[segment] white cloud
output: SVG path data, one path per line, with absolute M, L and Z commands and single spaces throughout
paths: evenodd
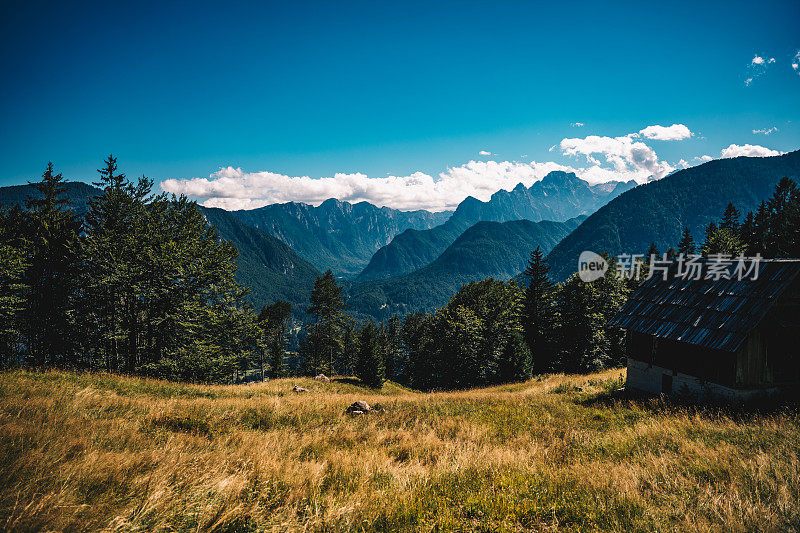
M 754 134 L 758 134 L 769 135 L 772 133 L 779 131 L 777 127 L 772 127 L 770 128 L 755 129 L 751 131 Z
M 616 175 L 618 179 L 633 179 L 640 183 L 653 179 L 659 179 L 675 170 L 668 162 L 659 160 L 654 150 L 642 142 L 633 140 L 634 134 L 620 137 L 590 136 L 583 138 L 564 138 L 559 145 L 563 153 L 568 156 L 584 156 L 590 166 L 584 173 L 584 179 L 592 178 L 592 181 L 609 181 L 611 175 Z
M 721 152 L 721 158 L 730 158 L 742 156 L 755 157 L 767 157 L 780 155 L 784 153 L 779 151 L 770 149 L 759 145 L 752 145 L 748 144 L 742 145 L 731 144 L 728 148 L 723 149 Z
M 586 165 L 571 166 L 549 161 L 470 161 L 435 175 L 417 172 L 402 176 L 369 177 L 362 173 L 337 173 L 327 177 L 291 176 L 267 171 L 250 173 L 235 167 L 221 168 L 207 178 L 169 179 L 161 182 L 163 191 L 195 197 L 206 206 L 228 209 L 251 209 L 275 203 L 295 201 L 317 205 L 330 197 L 353 203 L 363 201 L 404 210 L 425 209 L 436 211 L 454 209 L 467 195 L 486 201 L 499 189 L 512 190 L 519 182 L 528 187 L 555 169 L 573 173 L 593 184 L 616 180 L 634 180 L 640 183 L 662 178 L 676 170 L 711 160 L 710 156 L 695 157 L 689 161 L 682 159 L 675 166 L 658 158 L 656 152 L 645 143 L 651 139 L 683 139 L 692 134 L 684 125 L 674 125 L 669 127 L 651 126 L 634 133 L 618 137 L 592 135 L 582 138 L 565 138 L 550 150 L 558 148 L 563 156 L 583 159 Z M 781 153 L 761 146 L 733 144 L 721 151 L 721 157 L 777 155 Z
M 692 136 L 692 133 L 687 126 L 680 124 L 674 124 L 671 126 L 666 127 L 658 125 L 652 125 L 640 130 L 639 134 L 648 139 L 669 141 L 686 139 Z
M 482 156 L 491 156 L 492 154 L 491 152 L 484 150 L 482 150 L 477 153 Z
M 406 210 L 423 209 L 438 211 L 455 208 L 467 195 L 486 201 L 499 189 L 511 190 L 520 182 L 529 187 L 553 170 L 576 171 L 570 167 L 551 162 L 542 163 L 534 162 L 527 163 L 486 161 L 471 161 L 463 165 L 449 169 L 435 178 L 419 171 L 407 176 L 394 176 L 371 178 L 361 173 L 347 174 L 336 174 L 332 177 L 312 178 L 307 176 L 295 177 L 269 172 L 245 172 L 240 168 L 224 167 L 209 177 L 184 180 L 171 179 L 161 182 L 164 191 L 200 198 L 204 206 L 228 209 L 251 209 L 274 203 L 297 201 L 316 205 L 331 197 L 350 202 L 367 201 L 376 205 Z
M 798 50 L 791 63 L 791 68 L 799 74 L 800 74 L 800 50 Z
M 745 86 L 749 87 L 753 82 L 756 79 L 764 75 L 769 65 L 774 64 L 776 61 L 774 57 L 766 58 L 767 57 L 755 54 L 747 68 L 749 77 L 745 81 Z
M 701 155 L 703 156 L 696 157 L 693 159 L 703 163 L 713 160 L 713 157 L 712 157 L 708 155 Z
M 570 124 L 572 128 L 573 127 L 583 127 L 585 124 L 581 122 L 574 122 Z

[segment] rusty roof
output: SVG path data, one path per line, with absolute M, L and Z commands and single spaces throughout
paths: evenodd
M 666 281 L 660 272 L 641 283 L 609 324 L 648 335 L 730 352 L 736 351 L 754 328 L 758 325 L 786 288 L 797 278 L 800 271 L 800 260 L 773 260 L 761 259 L 757 279 L 747 278 L 739 280 L 734 274 L 730 279 L 689 279 L 677 276 L 677 267 L 670 268 Z M 733 266 L 727 271 L 733 275 Z

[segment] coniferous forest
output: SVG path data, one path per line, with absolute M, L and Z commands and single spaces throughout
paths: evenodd
M 129 179 L 110 155 L 98 171 L 99 195 L 91 198 L 82 217 L 70 208 L 63 177 L 50 163 L 34 186 L 39 196 L 0 211 L 0 296 L 2 365 L 114 372 L 192 382 L 215 383 L 298 374 L 354 375 L 373 388 L 388 379 L 420 390 L 455 389 L 519 381 L 547 372 L 589 372 L 622 365 L 624 350 L 623 332 L 605 325 L 624 302 L 637 281 L 614 276 L 615 260 L 609 256 L 610 274 L 592 283 L 584 283 L 575 274 L 563 283 L 552 282 L 546 257 L 538 247 L 531 252 L 528 266 L 517 282 L 489 279 L 467 283 L 444 306 L 431 313 L 415 312 L 376 324 L 370 320 L 358 322 L 348 315 L 348 297 L 330 270 L 315 280 L 308 309 L 300 310 L 301 321 L 288 302 L 276 301 L 256 311 L 247 299 L 248 289 L 236 283 L 237 249 L 219 236 L 194 203 L 185 198 L 153 193 L 153 182 L 147 178 Z M 800 190 L 795 182 L 785 177 L 758 209 L 743 216 L 729 203 L 718 222 L 711 222 L 698 244 L 687 227 L 667 255 L 698 253 L 778 257 L 800 256 Z M 654 243 L 645 256 L 661 255 Z

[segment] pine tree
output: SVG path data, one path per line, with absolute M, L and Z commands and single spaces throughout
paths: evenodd
M 767 257 L 780 258 L 791 257 L 800 253 L 798 239 L 800 216 L 800 189 L 794 181 L 785 177 L 778 182 L 772 197 L 766 202 L 766 213 L 769 220 L 764 251 Z
M 528 286 L 524 294 L 523 316 L 522 321 L 524 336 L 532 355 L 534 368 L 538 372 L 546 372 L 552 367 L 556 353 L 555 340 L 554 336 L 558 326 L 558 315 L 555 303 L 555 286 L 549 276 L 549 268 L 538 245 L 533 251 L 524 274 L 528 280 Z
M 385 380 L 385 370 L 383 356 L 380 345 L 380 337 L 378 329 L 373 322 L 368 321 L 359 333 L 359 347 L 358 358 L 356 368 L 356 376 L 366 385 L 373 388 L 380 388 L 383 384 Z
M 28 225 L 23 231 L 28 244 L 25 272 L 23 282 L 28 288 L 25 308 L 22 312 L 22 337 L 33 363 L 40 366 L 52 364 L 63 365 L 74 365 L 73 357 L 74 328 L 72 322 L 73 296 L 76 289 L 80 257 L 78 239 L 81 224 L 77 217 L 68 206 L 63 176 L 54 172 L 52 163 L 48 163 L 40 182 L 31 184 L 39 193 L 41 197 L 29 197 L 26 201 Z
M 400 320 L 397 316 L 392 316 L 386 323 L 381 325 L 381 332 L 382 346 L 386 379 L 390 380 L 394 380 L 403 368 L 401 344 L 401 332 L 402 324 Z
M 696 248 L 694 240 L 688 227 L 684 227 L 681 239 L 677 249 L 678 253 L 687 256 L 695 253 Z
M 440 377 L 437 372 L 438 365 L 434 359 L 436 351 L 434 336 L 434 317 L 428 314 L 415 312 L 407 315 L 404 319 L 401 333 L 408 363 L 405 383 L 419 390 L 430 390 L 440 385 Z
M 264 307 L 259 314 L 258 321 L 262 337 L 262 348 L 259 362 L 262 382 L 265 377 L 263 359 L 263 347 L 267 349 L 269 356 L 269 376 L 271 380 L 281 377 L 285 374 L 285 366 L 284 362 L 288 323 L 291 317 L 291 303 L 283 301 L 278 301 L 270 305 Z
M 737 231 L 739 227 L 739 220 L 740 214 L 738 210 L 734 207 L 732 203 L 729 203 L 726 207 L 722 219 L 720 223 L 719 228 L 729 230 L 733 232 Z
M 342 287 L 338 285 L 333 273 L 329 270 L 315 280 L 311 296 L 311 306 L 307 312 L 314 316 L 314 322 L 309 333 L 311 346 L 313 350 L 310 355 L 312 359 L 307 362 L 307 371 L 311 373 L 325 372 L 332 376 L 334 372 L 333 364 L 334 358 L 343 348 L 343 330 L 345 319 L 344 311 L 346 298 L 342 295 Z

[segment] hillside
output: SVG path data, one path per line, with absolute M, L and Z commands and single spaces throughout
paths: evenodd
M 257 309 L 279 299 L 289 301 L 297 313 L 304 313 L 314 281 L 321 274 L 316 268 L 296 254 L 289 246 L 268 234 L 244 223 L 230 213 L 221 209 L 200 207 L 201 211 L 211 225 L 215 227 L 222 238 L 231 242 L 239 250 L 238 265 L 236 277 L 239 284 L 250 288 L 249 299 Z
M 381 319 L 397 314 L 402 315 L 412 311 L 432 310 L 445 304 L 463 284 L 488 278 L 509 279 L 526 266 L 531 251 L 538 245 L 546 253 L 578 226 L 585 217 L 577 217 L 564 222 L 540 221 L 480 222 L 465 231 L 437 258 L 430 264 L 409 274 L 384 280 L 356 283 L 351 286 L 349 305 L 352 311 Z
M 66 189 L 66 195 L 70 200 L 70 205 L 77 213 L 81 214 L 86 212 L 89 198 L 97 194 L 100 190 L 90 185 L 82 182 L 67 182 L 63 185 Z M 29 197 L 40 198 L 41 194 L 30 185 L 19 185 L 13 186 L 0 187 L 0 206 L 20 205 L 24 208 L 25 200 Z
M 195 386 L 98 374 L 6 372 L 0 374 L 0 519 L 4 530 L 227 531 L 402 531 L 461 530 L 491 531 L 542 530 L 606 531 L 791 530 L 800 528 L 800 474 L 797 470 L 800 417 L 794 408 L 766 414 L 728 412 L 713 408 L 687 409 L 657 400 L 610 399 L 623 371 L 615 370 L 587 376 L 547 376 L 522 384 L 448 393 L 420 394 L 387 384 L 378 392 L 338 379 L 326 385 L 304 378 L 235 386 Z M 358 417 L 344 416 L 343 410 L 356 399 L 385 410 Z M 302 396 L 290 392 L 295 383 L 312 389 Z
M 718 221 L 729 201 L 744 215 L 770 196 L 779 180 L 786 176 L 800 182 L 800 150 L 783 155 L 763 158 L 747 157 L 715 160 L 692 168 L 679 171 L 663 179 L 640 186 L 621 195 L 593 214 L 552 250 L 548 257 L 553 278 L 561 281 L 576 271 L 578 255 L 583 251 L 619 253 L 646 253 L 652 241 L 663 251 L 678 244 L 684 226 L 689 227 L 696 242 L 702 242 L 705 226 L 713 220 Z
M 422 210 L 407 212 L 373 205 L 367 202 L 361 202 L 356 204 L 330 199 L 315 207 L 307 204 L 294 202 L 270 205 L 259 209 L 235 211 L 231 212 L 246 223 L 270 234 L 286 243 L 301 256 L 321 270 L 330 269 L 341 275 L 353 275 L 361 271 L 378 249 L 389 243 L 394 236 L 408 229 L 427 229 L 445 222 L 452 212 L 433 213 Z
M 377 251 L 357 279 L 361 281 L 382 279 L 414 271 L 432 262 L 468 228 L 481 221 L 506 222 L 516 220 L 540 221 L 544 220 L 563 221 L 582 215 L 590 214 L 613 198 L 634 186 L 634 182 L 615 182 L 592 186 L 572 173 L 554 171 L 527 189 L 521 183 L 511 191 L 502 190 L 492 195 L 491 199 L 485 203 L 469 196 L 460 204 L 450 219 L 440 226 L 424 231 L 408 230 L 398 235 L 386 246 Z

